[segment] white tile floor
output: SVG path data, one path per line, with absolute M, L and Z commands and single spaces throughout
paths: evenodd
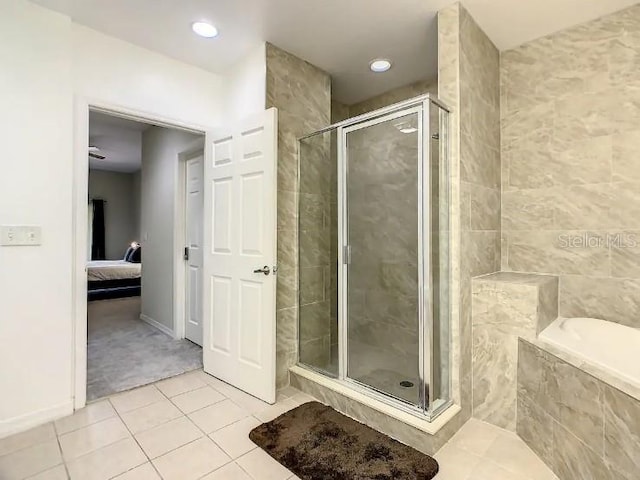
M 108 480 L 287 480 L 298 478 L 258 448 L 247 437 L 252 428 L 312 399 L 292 388 L 280 392 L 278 402 L 272 406 L 258 400 L 198 370 L 95 402 L 73 415 L 17 435 L 0 440 L 0 480 Z M 436 480 L 554 480 L 554 476 L 515 435 L 472 419 L 436 456 L 442 468 Z

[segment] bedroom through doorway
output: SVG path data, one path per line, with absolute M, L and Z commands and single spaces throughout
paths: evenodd
M 200 307 L 201 245 L 202 238 L 204 135 L 95 111 L 89 111 L 89 136 L 87 272 L 87 402 L 202 367 L 202 328 Z

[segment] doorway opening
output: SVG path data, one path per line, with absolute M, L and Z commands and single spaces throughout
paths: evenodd
M 87 275 L 87 366 L 86 397 L 89 401 L 186 372 L 202 368 L 202 320 L 201 303 L 203 212 L 204 134 L 99 111 L 89 111 L 88 160 Z

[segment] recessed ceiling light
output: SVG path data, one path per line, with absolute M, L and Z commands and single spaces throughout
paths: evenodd
M 405 128 L 400 128 L 399 130 L 401 133 L 408 134 L 414 133 L 418 131 L 418 129 L 414 127 L 407 127 Z
M 216 27 L 209 23 L 205 22 L 194 22 L 192 25 L 192 30 L 198 35 L 207 38 L 212 38 L 218 36 L 218 31 Z
M 370 62 L 370 68 L 373 72 L 378 73 L 386 72 L 390 69 L 392 65 L 390 61 L 386 59 L 376 59 Z

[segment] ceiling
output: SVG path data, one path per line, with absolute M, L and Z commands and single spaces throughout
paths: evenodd
M 92 111 L 89 117 L 89 145 L 98 147 L 100 149 L 98 153 L 105 156 L 104 160 L 96 159 L 89 157 L 89 168 L 93 169 L 127 173 L 132 173 L 141 169 L 142 140 L 142 133 L 151 125 Z
M 435 17 L 438 10 L 453 2 L 449 0 L 76 0 L 31 0 L 36 3 L 68 14 L 77 22 L 111 35 L 216 73 L 222 73 L 263 41 L 268 41 L 320 67 L 333 76 L 335 98 L 350 105 L 395 87 L 437 76 L 437 33 Z M 638 0 L 464 0 L 464 5 L 498 47 L 502 51 L 533 39 L 635 4 Z M 197 20 L 209 20 L 219 28 L 220 36 L 214 39 L 205 39 L 195 36 L 190 29 L 190 24 Z M 368 69 L 369 60 L 385 56 L 393 61 L 394 67 L 385 74 L 373 74 Z

